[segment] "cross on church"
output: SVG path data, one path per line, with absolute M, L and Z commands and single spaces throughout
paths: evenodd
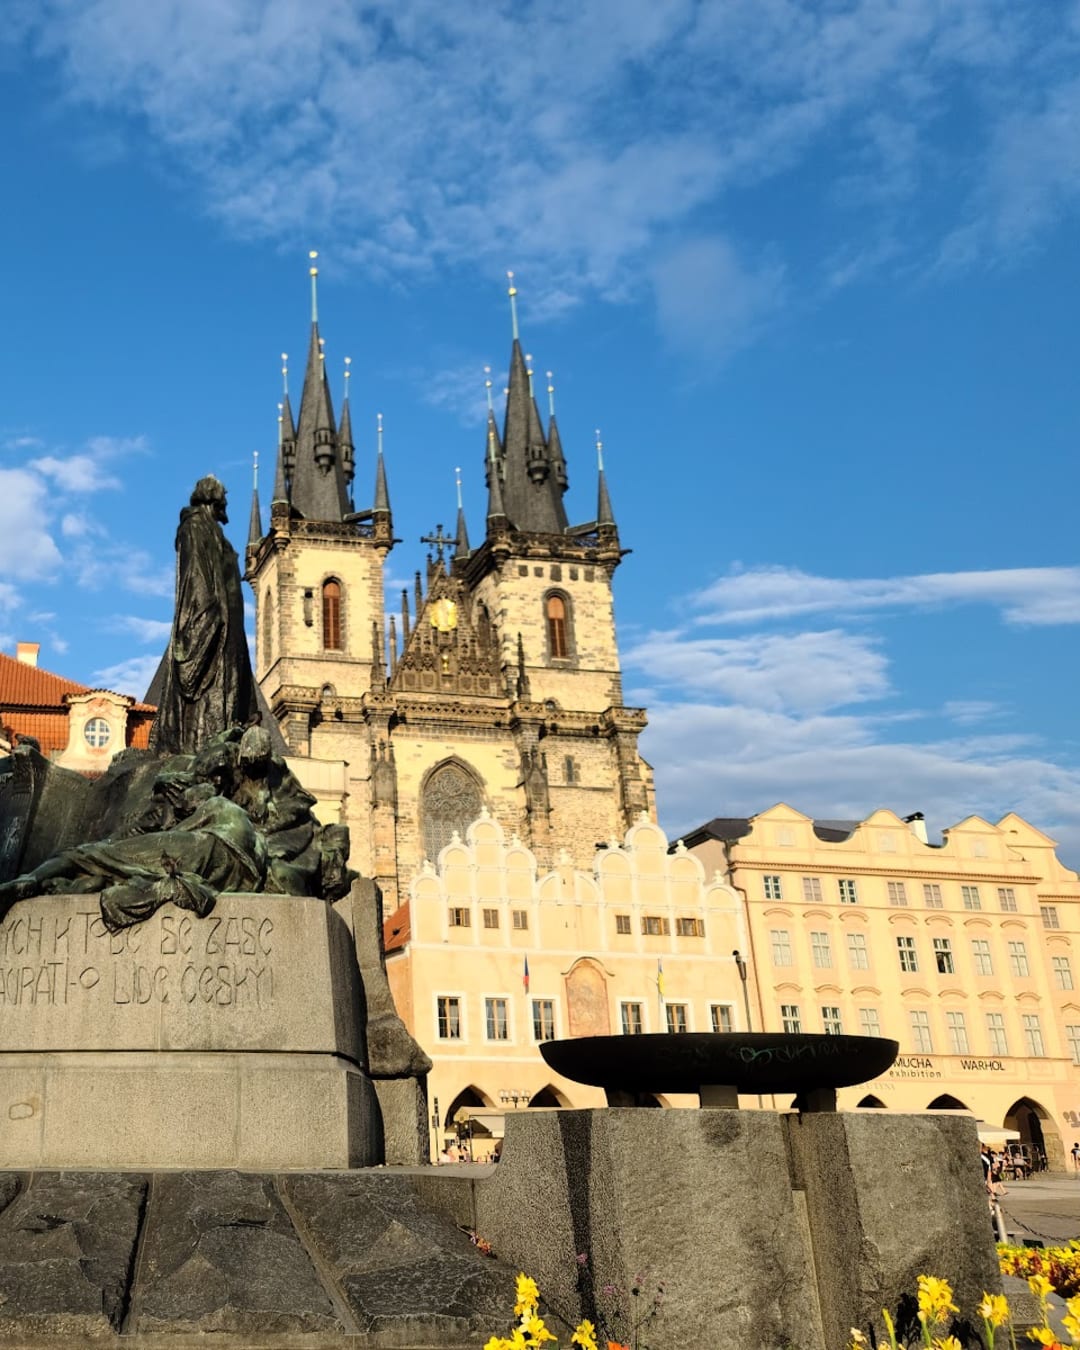
M 443 525 L 438 523 L 434 535 L 421 537 L 420 542 L 435 546 L 437 553 L 437 559 L 440 565 L 443 561 L 443 550 L 456 542 L 455 537 L 443 535 Z

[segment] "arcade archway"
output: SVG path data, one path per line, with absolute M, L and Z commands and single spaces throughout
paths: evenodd
M 1064 1170 L 1066 1163 L 1065 1150 L 1060 1134 L 1052 1117 L 1042 1104 L 1028 1097 L 1023 1097 L 1015 1102 L 1005 1114 L 1004 1127 L 1017 1130 L 1020 1135 L 1020 1142 L 1029 1148 L 1037 1166 L 1039 1157 L 1044 1158 L 1048 1167 L 1055 1170 Z
M 950 1094 L 942 1094 L 931 1101 L 925 1109 L 933 1110 L 966 1111 L 970 1109 L 966 1104 Z

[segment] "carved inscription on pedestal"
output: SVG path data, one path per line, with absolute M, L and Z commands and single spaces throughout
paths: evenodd
M 17 1009 L 85 1006 L 88 1012 L 101 1005 L 140 1007 L 152 1004 L 209 1005 L 225 1008 L 268 1008 L 274 1000 L 273 920 L 264 912 L 197 918 L 178 910 L 164 910 L 142 924 L 111 935 L 102 924 L 96 903 L 50 914 L 48 899 L 18 905 L 0 927 L 0 1020 Z

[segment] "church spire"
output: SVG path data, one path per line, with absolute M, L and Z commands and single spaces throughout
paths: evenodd
M 383 513 L 390 515 L 390 505 L 383 449 L 383 414 L 377 413 L 377 463 L 374 505 L 373 509 L 375 513 Z
M 563 534 L 567 527 L 567 519 L 562 500 L 563 489 L 558 480 L 545 438 L 532 388 L 532 374 L 523 352 L 517 327 L 516 290 L 512 277 L 510 286 L 514 335 L 512 341 L 509 381 L 500 458 L 503 470 L 502 490 L 505 513 L 513 529 L 524 533 Z
M 467 558 L 471 550 L 470 549 L 466 521 L 463 505 L 461 470 L 459 466 L 455 469 L 457 498 L 457 517 L 455 558 Z
M 596 432 L 596 445 L 598 465 L 598 494 L 597 523 L 599 527 L 615 528 L 615 521 L 607 485 L 603 459 L 603 448 L 599 428 Z
M 295 469 L 291 478 L 291 502 L 294 509 L 307 520 L 340 521 L 349 511 L 346 477 L 325 367 L 324 341 L 320 336 L 318 322 L 316 252 L 311 252 L 312 316 L 311 333 L 295 441 Z
M 351 493 L 355 470 L 355 453 L 352 433 L 349 395 L 351 371 L 351 357 L 345 356 L 344 361 L 344 389 L 341 418 L 338 430 L 338 440 L 341 451 L 343 469 L 346 483 Z
M 248 543 L 249 547 L 257 544 L 262 537 L 261 513 L 258 490 L 258 450 L 253 453 L 253 493 L 249 526 Z
M 278 405 L 278 436 L 274 486 L 271 507 L 276 503 L 288 505 L 288 486 L 295 464 L 295 442 L 296 436 L 288 393 L 288 354 L 283 352 L 281 356 L 282 364 L 283 400 Z
M 547 437 L 548 451 L 556 481 L 561 491 L 565 494 L 568 484 L 567 467 L 561 444 L 555 411 L 553 372 L 549 370 L 546 374 L 548 383 L 547 387 L 549 410 L 549 425 Z

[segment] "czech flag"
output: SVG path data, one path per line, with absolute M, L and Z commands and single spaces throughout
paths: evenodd
M 528 994 L 530 987 L 530 977 L 527 953 L 524 958 L 523 983 L 524 991 Z

